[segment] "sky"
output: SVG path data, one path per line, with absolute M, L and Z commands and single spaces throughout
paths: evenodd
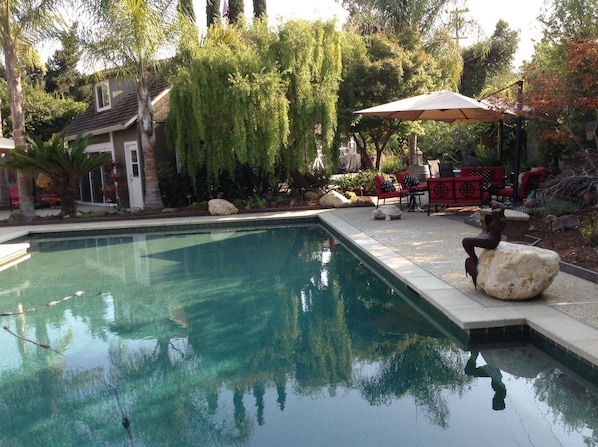
M 498 1 L 480 0 L 466 0 L 466 6 L 469 10 L 469 17 L 478 21 L 482 28 L 486 37 L 491 36 L 499 19 L 505 20 L 511 28 L 520 32 L 520 39 L 519 48 L 515 58 L 515 68 L 519 67 L 523 60 L 529 60 L 533 53 L 534 41 L 540 40 L 540 26 L 536 19 L 540 15 L 544 0 L 502 0 Z M 307 19 L 330 19 L 335 17 L 341 21 L 345 19 L 347 14 L 340 5 L 333 0 L 301 0 L 297 1 L 285 0 L 267 0 L 267 6 L 268 16 L 270 20 L 298 18 Z M 194 0 L 195 4 L 196 18 L 205 20 L 205 0 Z M 252 14 L 252 0 L 245 0 L 246 13 Z M 461 43 L 466 46 L 472 42 L 466 40 Z

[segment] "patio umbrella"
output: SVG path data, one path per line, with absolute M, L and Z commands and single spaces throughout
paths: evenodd
M 491 107 L 486 103 L 451 91 L 444 90 L 440 91 L 424 94 L 353 112 L 357 114 L 414 121 L 419 120 L 431 120 L 450 123 L 485 122 L 495 122 L 504 119 L 504 113 Z

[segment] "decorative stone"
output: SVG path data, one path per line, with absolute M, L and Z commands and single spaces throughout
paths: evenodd
M 304 195 L 305 200 L 308 201 L 312 201 L 318 199 L 319 196 L 317 192 L 311 191 L 306 191 Z
M 320 205 L 327 207 L 341 208 L 350 206 L 350 201 L 345 197 L 336 191 L 332 190 L 320 198 Z
M 503 241 L 499 243 L 496 249 L 490 250 L 483 249 L 479 257 L 477 285 L 489 295 L 504 300 L 524 300 L 540 295 L 550 286 L 560 269 L 560 256 L 554 251 L 521 244 L 515 244 Z
M 372 215 L 372 219 L 384 220 L 388 220 L 401 219 L 402 212 L 399 208 L 394 205 L 381 205 L 373 211 Z
M 213 199 L 208 202 L 208 210 L 211 215 L 229 215 L 238 213 L 238 209 L 233 204 L 228 201 L 224 199 Z
M 523 241 L 525 235 L 529 228 L 529 222 L 530 216 L 526 213 L 514 210 L 506 209 L 505 211 L 505 215 L 507 222 L 503 235 L 505 236 L 507 241 Z M 482 208 L 480 211 L 480 220 L 483 232 L 487 232 L 485 221 L 485 217 L 491 215 L 491 208 Z
M 574 215 L 564 215 L 550 219 L 551 221 L 552 232 L 565 232 L 563 231 L 578 229 L 581 224 L 579 217 Z M 549 217 L 554 217 L 553 215 Z

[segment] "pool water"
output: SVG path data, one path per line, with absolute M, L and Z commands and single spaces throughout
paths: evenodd
M 3 329 L 0 333 L 0 446 L 417 446 L 570 446 L 598 444 L 598 396 L 596 388 L 532 346 L 494 346 L 471 352 L 462 350 L 407 302 L 403 293 L 392 289 L 321 227 L 302 227 L 191 233 L 142 234 L 31 241 L 31 258 L 0 273 L 0 309 Z

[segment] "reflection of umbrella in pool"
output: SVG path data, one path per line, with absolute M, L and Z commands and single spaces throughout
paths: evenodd
M 503 348 L 482 350 L 481 353 L 487 364 L 491 365 L 505 372 L 517 377 L 528 378 L 536 378 L 540 373 L 554 369 L 554 362 L 542 352 L 532 347 L 523 347 Z
M 454 92 L 444 90 L 411 97 L 353 112 L 357 114 L 412 121 L 421 120 L 431 120 L 449 123 L 485 122 L 495 122 L 505 118 L 505 113 L 495 109 L 488 104 Z

